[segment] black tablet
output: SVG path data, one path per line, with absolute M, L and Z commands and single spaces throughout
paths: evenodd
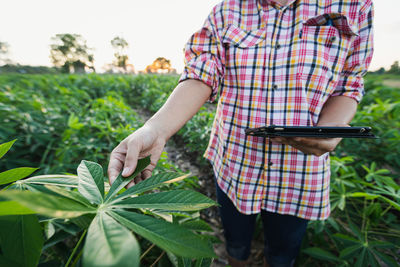
M 246 135 L 256 136 L 261 137 L 275 137 L 279 136 L 286 137 L 309 137 L 332 138 L 377 138 L 371 131 L 371 127 L 338 127 L 316 126 L 281 126 L 274 125 L 270 126 L 256 128 L 247 128 L 245 131 Z

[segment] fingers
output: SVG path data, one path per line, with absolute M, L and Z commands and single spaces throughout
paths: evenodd
M 133 140 L 128 141 L 126 157 L 124 163 L 124 168 L 122 174 L 123 177 L 127 177 L 131 175 L 134 171 L 136 167 L 139 155 L 140 149 L 138 143 L 133 141 Z
M 152 174 L 152 170 L 148 169 L 146 169 L 142 172 L 141 176 L 142 180 L 144 180 L 150 178 Z
M 112 184 L 115 180 L 121 171 L 123 164 L 125 160 L 125 151 L 126 149 L 122 146 L 124 145 L 119 145 L 111 153 L 108 167 L 108 171 L 109 183 Z
M 126 188 L 128 189 L 136 184 L 137 184 L 145 179 L 143 177 L 143 173 L 144 172 L 140 173 L 131 181 L 127 184 Z
M 299 150 L 308 155 L 314 155 L 319 157 L 328 152 L 331 152 L 336 146 L 336 140 L 332 139 L 314 138 L 292 137 L 291 138 L 281 137 L 272 137 L 271 141 L 282 144 L 289 145 Z

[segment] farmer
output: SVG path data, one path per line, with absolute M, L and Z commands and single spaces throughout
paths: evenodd
M 217 195 L 226 242 L 226 247 L 231 266 L 245 266 L 250 252 L 250 247 L 256 216 L 260 212 L 264 224 L 265 254 L 265 266 L 293 266 L 296 257 L 309 220 L 325 220 L 329 215 L 329 181 L 330 175 L 329 152 L 334 150 L 341 139 L 301 138 L 266 138 L 246 136 L 244 129 L 272 125 L 301 126 L 348 126 L 364 93 L 363 79 L 372 57 L 372 21 L 373 17 L 372 0 L 329 0 L 325 1 L 297 0 L 226 0 L 215 6 L 201 29 L 192 35 L 185 49 L 185 68 L 178 84 L 162 108 L 139 129 L 122 141 L 111 154 L 108 172 L 111 184 L 122 168 L 125 177 L 132 173 L 139 158 L 151 155 L 151 165 L 138 176 L 130 185 L 150 177 L 167 140 L 191 118 L 207 100 L 212 101 L 218 97 L 218 105 L 209 144 L 204 156 L 211 162 L 215 175 Z

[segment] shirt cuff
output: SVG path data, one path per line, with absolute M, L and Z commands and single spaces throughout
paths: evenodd
M 217 72 L 216 64 L 210 59 L 201 60 L 201 56 L 196 60 L 192 60 L 186 65 L 182 74 L 179 80 L 181 82 L 188 79 L 192 79 L 199 80 L 203 82 L 212 88 L 212 92 L 207 102 L 214 102 L 217 97 L 218 90 L 219 86 L 219 76 Z
M 362 77 L 352 76 L 341 76 L 337 84 L 336 88 L 331 96 L 345 96 L 349 97 L 353 99 L 359 103 L 365 93 L 364 88 L 363 78 Z

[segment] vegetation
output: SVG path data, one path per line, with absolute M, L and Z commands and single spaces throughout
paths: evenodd
M 23 65 L 17 64 L 6 64 L 2 66 L 0 66 L 0 74 L 2 73 L 6 74 L 7 73 L 11 73 L 30 74 L 57 74 L 61 73 L 60 69 L 56 67 L 38 66 Z
M 141 118 L 132 108 L 154 112 L 163 104 L 178 80 L 178 76 L 160 75 L 141 75 L 135 76 L 90 74 L 82 76 L 76 75 L 0 75 L 0 140 L 18 139 L 6 161 L 0 161 L 0 169 L 5 170 L 24 166 L 39 167 L 38 174 L 59 173 L 73 173 L 83 158 L 106 165 L 109 154 L 116 144 L 141 124 Z M 299 266 L 382 266 L 399 266 L 400 232 L 399 213 L 400 209 L 399 164 L 400 95 L 398 89 L 389 87 L 380 81 L 383 76 L 369 75 L 366 84 L 366 94 L 353 121 L 352 125 L 371 125 L 375 134 L 381 138 L 374 140 L 344 139 L 331 158 L 331 194 L 332 214 L 328 220 L 311 222 L 299 259 Z M 175 140 L 197 155 L 196 162 L 206 162 L 199 158 L 207 145 L 213 117 L 213 106 L 206 106 L 179 131 Z M 64 235 L 56 245 L 52 246 L 53 237 L 45 239 L 46 259 L 65 264 L 79 240 L 79 236 L 85 228 L 78 228 L 70 221 L 67 227 L 63 220 L 52 218 L 52 226 L 46 227 Z M 156 174 L 178 169 L 168 161 L 165 153 L 156 169 Z M 168 190 L 192 188 L 196 178 L 187 178 L 179 184 L 168 184 Z M 163 252 L 154 248 L 141 260 L 149 263 L 154 262 Z M 182 259 L 174 259 L 168 251 L 163 259 L 163 266 L 182 263 Z M 183 218 L 195 220 L 184 212 L 172 212 L 173 223 Z M 141 247 L 152 247 L 151 242 L 138 238 Z M 39 217 L 40 225 L 45 225 L 50 220 Z M 81 191 L 72 188 L 66 188 L 75 195 Z M 79 255 L 82 244 L 76 250 Z M 46 190 L 44 194 L 54 194 Z M 64 234 L 69 231 L 67 240 Z
M 140 266 L 140 246 L 132 231 L 178 257 L 199 258 L 202 262 L 204 257 L 211 257 L 215 256 L 208 240 L 192 232 L 193 226 L 203 223 L 200 219 L 185 218 L 173 216 L 173 212 L 194 212 L 214 205 L 213 201 L 197 192 L 186 190 L 175 190 L 141 195 L 166 183 L 175 182 L 186 177 L 178 173 L 160 173 L 124 191 L 124 187 L 151 162 L 149 157 L 140 160 L 134 173 L 128 178 L 123 178 L 120 174 L 105 195 L 105 181 L 102 167 L 96 163 L 82 160 L 77 170 L 78 175 L 46 175 L 20 180 L 32 173 L 32 169 L 25 170 L 15 169 L 0 174 L 0 184 L 13 183 L 0 193 L 0 197 L 7 200 L 0 202 L 0 225 L 7 226 L 0 229 L 1 245 L 2 251 L 1 260 L 2 266 L 37 266 L 44 244 L 39 224 L 41 221 L 47 227 L 53 227 L 53 231 L 48 234 L 48 242 L 55 234 L 57 224 L 53 223 L 61 219 L 70 219 L 59 224 L 75 225 L 81 234 L 78 242 L 65 264 L 68 267 L 72 260 L 77 261 L 83 254 L 82 261 L 83 266 Z M 11 146 L 14 141 L 0 145 L 1 157 Z M 176 221 L 166 222 L 163 218 L 169 214 Z M 21 240 L 15 241 L 10 237 L 21 234 Z M 12 223 L 21 225 L 23 229 L 12 227 Z M 45 216 L 38 220 L 34 213 Z M 79 248 L 84 237 L 86 239 L 83 247 Z M 78 249 L 82 249 L 79 255 L 75 255 Z M 22 250 L 22 257 L 18 257 Z

